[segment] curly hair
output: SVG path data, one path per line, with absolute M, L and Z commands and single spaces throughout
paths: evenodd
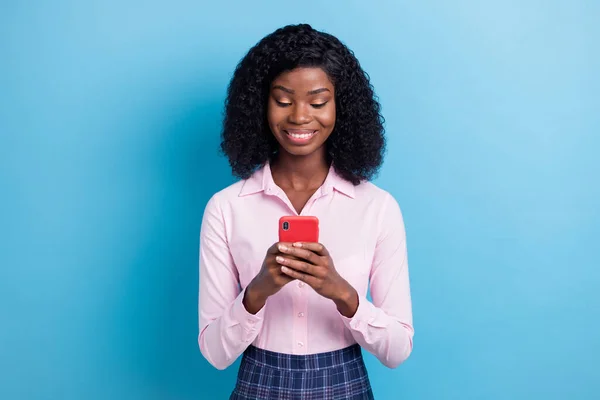
M 385 149 L 384 126 L 379 104 L 368 76 L 363 70 L 353 52 L 334 36 L 316 30 L 307 24 L 285 26 L 266 36 L 253 47 L 238 64 L 228 87 L 221 139 L 221 151 L 227 156 L 234 175 L 246 180 L 254 171 L 277 155 L 279 145 L 270 130 L 267 120 L 267 105 L 271 83 L 280 73 L 300 67 L 320 67 L 325 71 L 335 88 L 336 114 L 335 127 L 325 144 L 328 160 L 340 176 L 356 185 L 363 181 L 372 179 L 381 166 Z

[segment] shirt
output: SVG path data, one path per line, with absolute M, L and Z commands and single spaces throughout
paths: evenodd
M 387 192 L 367 181 L 355 186 L 338 175 L 332 166 L 323 184 L 308 201 L 300 214 L 319 217 L 319 241 L 327 248 L 338 273 L 354 287 L 359 297 L 358 309 L 351 319 L 339 313 L 333 301 L 319 295 L 308 285 L 295 279 L 269 298 L 257 314 L 248 313 L 242 302 L 246 287 L 260 270 L 268 248 L 278 241 L 278 225 L 280 216 L 298 215 L 284 192 L 273 180 L 268 162 L 248 179 L 239 181 L 212 196 L 205 208 L 200 232 L 199 283 L 199 346 L 202 354 L 215 368 L 224 369 L 233 363 L 250 344 L 262 349 L 287 354 L 312 354 L 338 350 L 357 343 L 374 355 L 387 367 L 396 368 L 411 354 L 413 343 L 413 330 L 405 229 L 402 213 L 396 200 Z M 366 298 L 369 287 L 372 301 Z

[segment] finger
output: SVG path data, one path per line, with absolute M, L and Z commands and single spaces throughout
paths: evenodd
M 277 253 L 278 255 L 269 256 L 268 262 L 266 263 L 267 269 L 271 270 L 275 270 L 277 274 L 281 274 L 281 273 L 280 269 L 281 265 L 277 260 L 278 257 L 283 256 L 290 260 L 296 260 L 298 259 L 293 256 L 285 255 L 281 253 Z
M 276 259 L 277 263 L 295 270 L 301 272 L 311 275 L 315 276 L 317 271 L 314 265 L 301 261 L 297 260 L 293 260 L 285 257 L 277 256 Z
M 295 279 L 300 280 L 306 283 L 312 287 L 316 285 L 318 278 L 315 278 L 315 277 L 305 273 L 294 270 L 285 266 L 281 266 L 281 271 L 285 274 Z
M 292 243 L 284 242 L 276 242 L 267 250 L 267 254 L 270 255 L 276 255 L 280 253 L 281 253 L 280 247 L 282 246 L 285 247 L 290 248 L 292 247 Z
M 283 254 L 295 256 L 296 257 L 308 261 L 314 265 L 318 265 L 320 260 L 318 255 L 313 252 L 309 250 L 291 246 L 290 245 L 280 244 L 279 249 Z
M 309 250 L 322 257 L 329 256 L 329 253 L 325 246 L 319 243 L 303 242 L 296 242 L 298 243 L 293 243 L 293 247 L 296 248 L 300 248 Z

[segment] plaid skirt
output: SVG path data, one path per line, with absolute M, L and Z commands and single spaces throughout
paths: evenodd
M 290 355 L 263 350 L 253 346 L 249 346 L 243 355 L 234 392 L 230 395 L 230 400 L 292 400 L 298 399 L 307 400 L 332 400 L 336 399 L 351 400 L 373 400 L 373 395 L 363 358 L 360 346 L 356 344 L 347 348 L 331 352 L 308 355 Z

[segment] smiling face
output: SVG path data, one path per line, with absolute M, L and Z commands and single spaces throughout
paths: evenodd
M 282 73 L 271 84 L 267 115 L 270 128 L 282 150 L 294 156 L 307 156 L 319 151 L 324 155 L 324 144 L 334 128 L 336 117 L 334 87 L 325 72 L 319 68 L 296 68 L 296 69 Z

